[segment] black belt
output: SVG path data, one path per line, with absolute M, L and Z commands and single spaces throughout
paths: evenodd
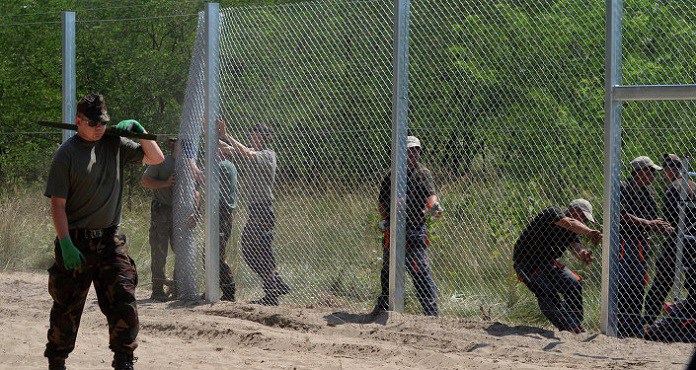
M 117 226 L 111 226 L 111 227 L 100 229 L 84 229 L 78 228 L 70 230 L 70 234 L 75 236 L 76 238 L 95 239 L 114 234 Z

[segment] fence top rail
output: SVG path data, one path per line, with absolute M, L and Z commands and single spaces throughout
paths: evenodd
M 648 85 L 620 86 L 613 86 L 614 101 L 642 101 L 665 100 L 696 100 L 696 85 Z

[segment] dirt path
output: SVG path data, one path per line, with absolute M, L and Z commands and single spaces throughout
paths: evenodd
M 185 305 L 175 302 L 160 303 L 147 300 L 150 292 L 140 289 L 138 293 L 141 328 L 136 366 L 140 369 L 371 369 L 402 369 L 407 368 L 458 369 L 683 369 L 694 346 L 686 344 L 662 344 L 633 339 L 617 339 L 591 333 L 574 335 L 527 327 L 511 327 L 497 323 L 486 323 L 395 314 L 385 314 L 368 322 L 368 316 L 358 313 L 336 312 L 287 307 L 270 308 L 240 303 Z M 0 280 L 0 369 L 30 369 L 45 368 L 46 362 L 43 355 L 51 299 L 46 291 L 47 275 L 39 273 L 1 272 Z M 76 348 L 68 361 L 69 369 L 108 369 L 111 360 L 105 319 L 97 307 L 96 298 L 92 290 L 85 309 Z

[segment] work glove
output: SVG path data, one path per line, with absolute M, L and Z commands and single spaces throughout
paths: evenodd
M 80 268 L 86 261 L 84 256 L 75 246 L 72 241 L 70 237 L 64 237 L 66 238 L 59 239 L 64 267 L 69 270 L 76 269 Z
M 143 127 L 138 121 L 134 120 L 130 119 L 132 120 L 124 120 L 118 123 L 115 127 L 116 130 L 127 132 L 144 133 L 145 129 Z
M 438 201 L 433 202 L 435 203 L 429 204 L 426 207 L 425 213 L 434 217 L 435 218 L 440 218 L 444 210 Z

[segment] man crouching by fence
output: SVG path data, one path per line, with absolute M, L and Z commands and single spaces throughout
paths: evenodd
M 583 199 L 576 199 L 571 202 L 567 210 L 554 206 L 547 208 L 540 213 L 526 226 L 515 245 L 513 257 L 515 270 L 520 281 L 524 283 L 536 297 L 540 308 L 545 317 L 560 330 L 571 331 L 577 333 L 583 332 L 582 326 L 583 318 L 582 282 L 579 276 L 563 264 L 559 259 L 570 246 L 575 256 L 586 264 L 592 262 L 592 252 L 585 249 L 580 242 L 579 235 L 587 236 L 595 244 L 601 242 L 602 233 L 586 226 L 587 221 L 594 222 L 591 203 Z
M 99 94 L 89 94 L 81 99 L 77 106 L 77 134 L 64 142 L 54 155 L 49 173 L 45 194 L 50 200 L 53 222 L 57 235 L 55 242 L 55 262 L 49 270 L 48 290 L 53 299 L 45 353 L 49 363 L 49 369 L 65 369 L 65 360 L 74 348 L 81 317 L 90 285 L 94 283 L 100 309 L 107 318 L 109 330 L 109 347 L 114 353 L 113 367 L 117 369 L 133 369 L 133 352 L 137 346 L 136 339 L 139 326 L 135 295 L 137 276 L 134 262 L 126 252 L 126 237 L 118 231 L 121 215 L 124 165 L 130 163 L 158 164 L 165 158 L 157 144 L 150 140 L 140 140 L 139 144 L 120 136 L 104 135 L 109 121 L 103 96 Z M 135 120 L 125 120 L 115 126 L 116 131 L 145 133 L 144 128 Z

